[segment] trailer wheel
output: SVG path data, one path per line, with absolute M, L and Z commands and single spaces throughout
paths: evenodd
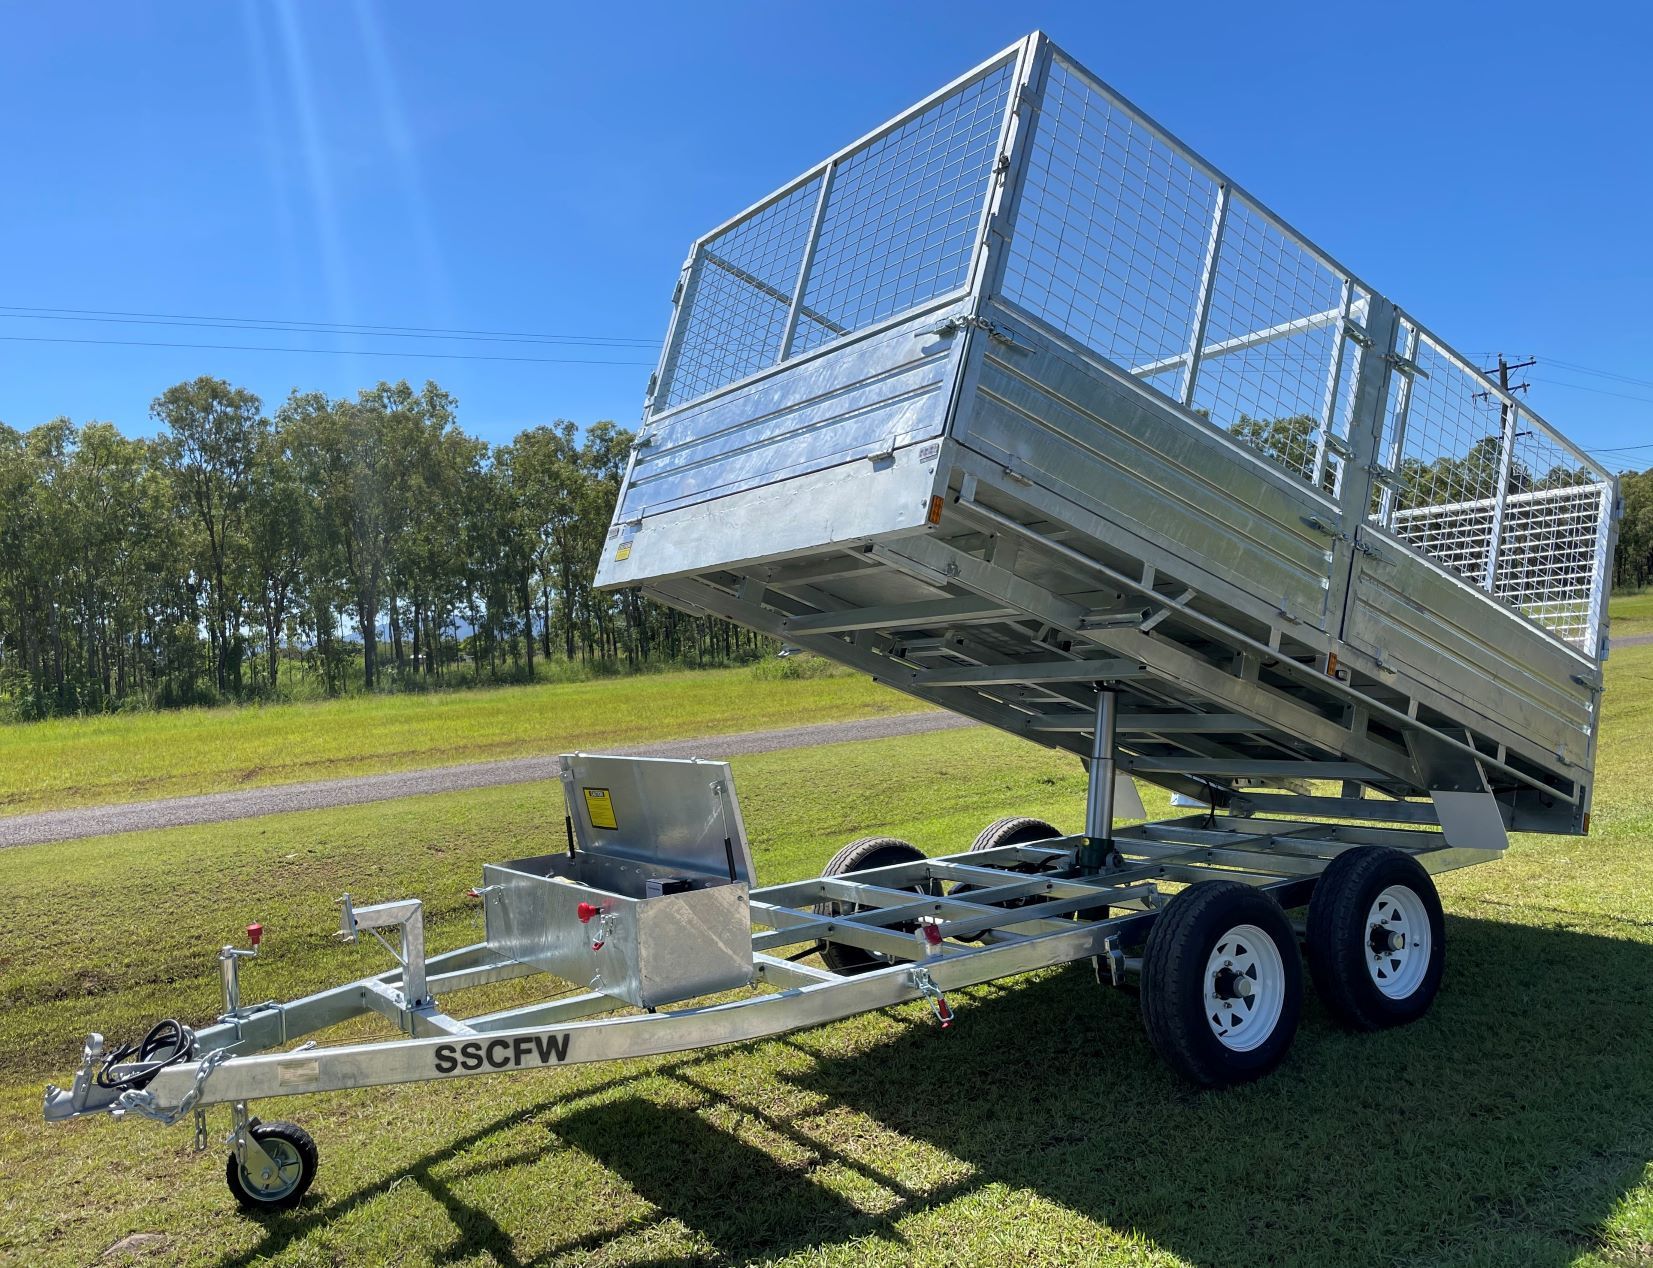
M 1048 822 L 1028 816 L 1012 816 L 996 820 L 981 831 L 970 846 L 971 853 L 995 849 L 1003 846 L 1029 844 L 1060 837 L 1062 833 Z M 1007 873 L 1024 874 L 1036 874 L 1047 869 L 1047 864 L 1029 862 L 1012 865 L 1004 869 Z M 1035 895 L 1022 898 L 1010 899 L 994 905 L 1007 909 L 1022 907 L 1040 901 Z M 980 886 L 967 882 L 959 882 L 953 886 L 950 892 L 956 895 L 963 895 Z
M 227 1159 L 226 1180 L 239 1205 L 245 1209 L 269 1211 L 288 1209 L 298 1204 L 312 1183 L 318 1166 L 319 1152 L 311 1135 L 297 1124 L 287 1121 L 265 1123 L 254 1121 L 248 1130 L 277 1166 L 273 1175 L 254 1174 L 241 1164 L 233 1151 Z
M 1026 816 L 1012 816 L 996 820 L 981 831 L 970 847 L 970 852 L 978 852 L 1010 845 L 1021 845 L 1056 838 L 1062 835 L 1054 826 L 1043 820 Z M 1016 870 L 1035 870 L 1039 864 L 1020 864 Z
M 1295 934 L 1284 912 L 1271 897 L 1241 882 L 1211 881 L 1194 884 L 1176 896 L 1152 926 L 1145 947 L 1140 989 L 1143 1020 L 1149 1039 L 1163 1060 L 1181 1076 L 1201 1086 L 1216 1087 L 1257 1079 L 1278 1066 L 1292 1042 L 1300 1016 L 1303 985 Z
M 909 842 L 890 837 L 867 837 L 850 842 L 831 858 L 821 875 L 829 877 L 923 859 L 924 854 Z M 825 965 L 836 973 L 853 974 L 884 966 L 892 962 L 891 958 L 853 945 L 829 941 L 822 941 L 820 952 Z M 814 905 L 816 915 L 831 917 L 851 914 L 864 908 L 852 903 L 829 900 Z M 915 894 L 940 895 L 940 885 L 932 880 L 910 888 Z M 886 926 L 892 932 L 914 932 L 917 923 L 909 922 Z
M 1349 1029 L 1370 1031 L 1409 1023 L 1426 1013 L 1438 992 L 1444 967 L 1444 923 L 1441 903 L 1433 880 L 1415 858 L 1395 848 L 1370 846 L 1345 851 L 1331 862 L 1316 885 L 1309 908 L 1307 941 L 1310 969 L 1316 988 L 1329 1010 Z

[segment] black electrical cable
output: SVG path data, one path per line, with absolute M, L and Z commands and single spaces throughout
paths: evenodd
M 101 1088 L 121 1091 L 142 1089 L 163 1069 L 189 1057 L 194 1045 L 194 1031 L 173 1018 L 158 1021 L 139 1043 L 123 1045 L 109 1054 L 96 1075 L 96 1083 Z M 133 1067 L 118 1077 L 111 1072 L 120 1064 Z

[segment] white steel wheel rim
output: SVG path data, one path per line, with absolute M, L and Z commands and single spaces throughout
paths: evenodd
M 1398 1000 L 1409 998 L 1419 988 L 1428 969 L 1432 952 L 1428 911 L 1419 895 L 1407 885 L 1393 885 L 1382 890 L 1370 907 L 1366 923 L 1365 962 L 1372 981 L 1385 997 Z
M 303 1163 L 296 1147 L 284 1139 L 274 1137 L 257 1140 L 276 1167 L 273 1175 L 256 1174 L 247 1163 L 240 1166 L 241 1177 L 248 1190 L 264 1200 L 280 1200 L 295 1190 L 303 1171 Z
M 1216 941 L 1207 961 L 1204 978 L 1204 1003 L 1207 1023 L 1220 1043 L 1232 1052 L 1249 1052 L 1267 1041 L 1276 1029 L 1283 1010 L 1286 991 L 1286 975 L 1283 957 L 1273 938 L 1258 926 L 1243 923 L 1226 931 Z

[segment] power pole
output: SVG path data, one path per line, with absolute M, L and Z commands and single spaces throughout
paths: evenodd
M 1481 371 L 1489 380 L 1496 372 L 1498 384 L 1503 393 L 1500 403 L 1500 419 L 1499 436 L 1503 444 L 1511 443 L 1511 425 L 1509 399 L 1514 392 L 1527 392 L 1531 385 L 1527 382 L 1512 384 L 1510 380 L 1510 372 L 1537 365 L 1536 356 L 1512 364 L 1508 362 L 1503 353 L 1498 353 L 1496 371 L 1486 370 Z M 1491 392 L 1475 393 L 1475 399 L 1490 399 Z
M 1538 357 L 1529 357 L 1525 360 L 1519 360 L 1512 366 L 1504 357 L 1503 351 L 1498 353 L 1498 370 L 1480 370 L 1489 380 L 1494 374 L 1498 375 L 1498 383 L 1507 398 L 1510 392 L 1525 392 L 1533 384 L 1510 384 L 1509 377 L 1510 370 L 1525 370 L 1540 363 Z M 1473 397 L 1477 400 L 1484 400 L 1494 394 L 1489 392 L 1476 392 Z M 1509 406 L 1505 404 L 1498 417 L 1509 412 Z
M 1531 384 L 1524 382 L 1512 385 L 1508 379 L 1511 371 L 1529 368 L 1537 364 L 1536 356 L 1513 364 L 1508 363 L 1504 355 L 1499 353 L 1497 359 L 1498 363 L 1496 371 L 1500 388 L 1507 394 L 1517 391 L 1527 392 Z M 1482 371 L 1488 378 L 1492 377 L 1493 371 Z M 1488 394 L 1477 394 L 1483 398 Z

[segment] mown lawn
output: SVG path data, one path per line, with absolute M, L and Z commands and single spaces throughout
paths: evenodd
M 357 696 L 333 701 L 64 719 L 31 724 L 0 725 L 0 814 L 125 801 L 563 751 L 575 745 L 612 746 L 920 710 L 925 705 L 848 672 L 796 679 L 765 676 L 747 667 L 602 680 L 408 695 Z
M 1653 634 L 1653 589 L 1639 593 L 1614 596 L 1609 603 L 1610 631 L 1612 638 L 1619 639 Z
M 127 801 L 563 751 L 572 745 L 609 746 L 919 710 L 926 705 L 843 670 L 805 679 L 788 679 L 742 668 L 615 679 L 405 695 L 356 696 L 330 701 L 82 718 L 0 726 L 0 814 Z M 1612 598 L 1612 635 L 1620 639 L 1653 632 L 1653 591 Z
M 69 1074 L 86 1029 L 131 1037 L 161 1014 L 201 1020 L 216 1009 L 213 950 L 255 916 L 267 924 L 266 954 L 245 975 L 250 997 L 287 996 L 356 975 L 379 963 L 370 951 L 331 943 L 334 895 L 426 897 L 436 951 L 476 939 L 477 918 L 459 894 L 486 860 L 557 844 L 562 810 L 555 788 L 523 786 L 3 852 L 0 863 L 0 1259 L 33 1265 L 97 1263 L 121 1238 L 148 1233 L 137 1262 L 343 1264 L 917 1263 L 1631 1265 L 1653 1260 L 1653 771 L 1653 646 L 1614 654 L 1593 837 L 1517 840 L 1504 862 L 1442 877 L 1451 951 L 1439 1006 L 1417 1026 L 1372 1037 L 1336 1031 L 1312 999 L 1289 1063 L 1264 1083 L 1222 1093 L 1193 1093 L 1165 1072 L 1146 1045 L 1134 1001 L 1075 966 L 963 993 L 957 1025 L 941 1033 L 915 1005 L 724 1052 L 260 1104 L 259 1113 L 304 1122 L 323 1150 L 318 1184 L 297 1212 L 254 1220 L 233 1213 L 219 1153 L 191 1155 L 188 1128 L 94 1121 L 47 1128 L 38 1121 L 41 1082 Z M 762 880 L 809 875 L 843 839 L 887 830 L 935 851 L 962 846 L 985 820 L 1019 810 L 1075 825 L 1083 802 L 1078 764 L 996 733 L 975 731 L 743 758 L 735 770 Z M 468 1010 L 507 1006 L 529 988 L 510 982 L 456 1001 Z M 362 1022 L 330 1038 L 385 1033 Z

